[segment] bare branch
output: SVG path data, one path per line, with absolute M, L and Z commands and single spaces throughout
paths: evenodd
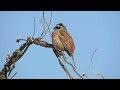
M 85 74 L 81 75 L 84 76 L 88 79 L 91 79 Z
M 8 59 L 8 54 L 6 58 L 7 61 L 5 65 L 4 66 L 4 67 L 0 73 L 0 79 L 4 79 L 2 78 L 7 79 L 7 77 L 9 76 L 11 72 L 14 68 L 14 66 L 15 62 L 19 60 L 24 54 L 28 48 L 33 42 L 30 37 L 29 37 L 25 43 L 21 45 L 19 49 L 15 50 L 9 58 Z M 17 39 L 17 41 L 21 40 L 23 39 Z M 7 75 L 7 73 L 9 73 L 8 76 Z M 10 66 L 14 65 L 13 66 L 13 67 Z
M 33 37 L 33 42 L 34 44 L 42 46 L 42 47 L 53 48 L 53 45 L 48 43 L 47 42 L 42 40 L 39 38 L 34 39 Z
M 83 79 L 83 78 L 76 70 L 72 64 L 67 61 L 65 56 L 63 52 L 58 52 L 57 49 L 56 51 L 54 47 L 53 50 L 55 54 L 58 59 L 60 64 L 61 64 L 62 61 L 60 60 L 62 60 L 61 57 L 62 56 L 65 62 L 69 64 L 71 67 L 72 65 L 72 67 L 74 71 L 79 77 Z M 68 74 L 70 74 L 68 70 L 66 72 L 66 68 L 62 62 L 62 65 L 61 65 L 64 70 L 69 77 L 70 79 L 71 77 L 74 78 L 70 75 Z
M 71 63 L 67 61 L 65 57 L 63 56 L 64 61 L 70 65 L 73 69 L 74 71 L 79 77 L 83 79 L 83 77 L 77 72 L 75 68 Z
M 36 26 L 35 20 L 35 16 L 34 19 L 34 30 L 32 38 L 33 36 L 34 38 Z
M 5 65 L 4 66 L 4 67 L 0 73 L 0 79 L 7 79 L 8 76 L 11 76 L 10 75 L 12 71 L 15 67 L 14 66 L 15 62 L 17 62 L 24 54 L 30 45 L 33 43 L 37 45 L 43 46 L 44 47 L 53 48 L 53 45 L 46 42 L 38 38 L 34 39 L 34 38 L 27 37 L 29 38 L 27 40 L 23 39 L 17 39 L 18 42 L 21 40 L 27 41 L 25 43 L 20 46 L 20 48 L 14 51 L 10 57 L 10 54 L 7 54 L 6 59 L 7 61 Z M 13 66 L 13 67 L 10 66 L 14 65 Z M 8 75 L 7 77 L 7 72 L 8 74 Z
M 104 80 L 104 77 L 102 73 L 96 73 L 103 78 Z
M 46 30 L 45 25 L 46 20 L 45 19 L 44 10 L 43 12 L 43 20 L 44 32 Z
M 45 30 L 43 29 L 43 31 L 39 37 L 40 39 L 42 37 L 45 32 Z M 42 17 L 41 19 L 41 23 L 42 27 L 44 28 L 43 23 L 42 19 L 43 19 Z
M 9 77 L 12 71 L 15 67 L 15 63 L 14 63 L 8 74 L 8 78 Z
M 72 79 L 74 78 L 72 76 L 64 65 L 59 57 L 58 53 L 59 55 L 59 53 L 54 47 L 53 50 L 58 60 L 60 65 L 61 65 L 63 69 L 71 80 Z
M 69 77 L 71 79 L 73 79 L 72 75 L 71 75 L 67 69 L 59 58 L 58 59 L 58 60 L 60 64 L 66 73 Z
M 41 24 L 43 28 L 43 22 L 41 17 Z
M 45 21 L 46 23 L 44 12 L 43 10 L 43 15 L 41 21 L 43 27 L 43 31 L 39 37 L 40 38 L 42 39 L 45 35 L 46 34 L 45 31 L 46 33 L 46 29 L 45 25 L 46 27 Z M 42 21 L 43 19 L 43 23 Z
M 86 75 L 89 70 L 93 59 L 93 58 L 95 54 L 98 49 L 99 48 L 96 48 L 92 55 L 89 66 L 87 70 L 86 71 Z
M 10 57 L 10 53 L 8 53 L 6 57 L 6 64 L 8 62 Z
M 45 21 L 46 23 L 44 12 L 43 10 L 43 25 L 44 29 L 43 27 L 43 32 L 45 32 L 45 35 L 44 33 L 42 37 L 41 35 L 41 40 L 46 34 L 46 25 Z
M 43 24 L 44 22 L 43 26 L 44 28 L 42 33 L 39 38 L 41 38 L 41 39 L 45 36 L 49 29 L 50 36 L 52 36 L 50 31 L 50 27 L 52 20 L 52 13 L 54 12 L 51 12 L 51 17 L 50 18 L 49 25 L 45 19 L 45 16 L 43 11 L 43 22 L 44 20 Z M 47 31 L 45 26 L 45 25 L 47 25 Z M 42 19 L 41 22 L 42 24 Z
M 19 43 L 19 41 L 28 41 L 25 39 L 18 39 L 15 41 Z
M 14 77 L 17 73 L 17 72 L 10 78 L 11 79 L 15 78 Z
M 62 60 L 64 61 L 71 66 L 74 71 L 79 77 L 80 78 L 84 79 L 83 78 L 79 73 L 78 73 L 73 65 L 69 62 L 67 61 L 69 60 L 65 60 L 68 58 L 66 58 L 64 53 L 62 52 L 57 53 L 60 54 L 56 56 L 60 57 L 61 56 L 64 58 Z
M 97 75 L 101 77 L 103 79 L 104 79 L 104 75 L 103 77 L 102 73 L 94 73 L 92 74 L 84 74 L 84 76 L 91 75 Z
M 50 36 L 52 37 L 50 30 L 50 25 L 51 25 L 53 12 L 51 12 L 50 21 L 49 20 L 49 25 L 47 24 Z

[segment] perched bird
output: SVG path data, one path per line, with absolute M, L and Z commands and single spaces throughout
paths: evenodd
M 57 50 L 66 51 L 71 58 L 72 55 L 73 64 L 75 69 L 76 69 L 75 60 L 74 59 L 74 55 L 75 45 L 73 40 L 71 36 L 68 32 L 66 26 L 63 25 L 63 23 L 59 23 L 53 28 L 54 30 L 52 34 L 52 43 L 55 49 Z

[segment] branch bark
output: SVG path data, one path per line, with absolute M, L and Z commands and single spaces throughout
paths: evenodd
M 53 48 L 52 44 L 47 43 L 47 42 L 42 40 L 39 38 L 34 38 L 36 39 L 28 37 L 28 39 L 27 40 L 23 39 L 17 39 L 16 42 L 18 42 L 22 40 L 27 41 L 25 43 L 21 45 L 19 49 L 15 50 L 12 55 L 12 56 L 9 57 L 8 60 L 4 66 L 4 67 L 0 73 L 0 79 L 7 79 L 13 69 L 13 67 L 12 67 L 15 63 L 16 62 L 19 60 L 20 60 L 20 59 L 24 54 L 26 52 L 30 45 L 34 43 L 34 44 L 42 46 L 42 47 Z M 9 75 L 6 74 L 10 73 L 9 74 Z

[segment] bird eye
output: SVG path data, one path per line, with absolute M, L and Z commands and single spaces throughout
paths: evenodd
M 60 27 L 55 27 L 52 29 L 56 30 L 61 28 Z

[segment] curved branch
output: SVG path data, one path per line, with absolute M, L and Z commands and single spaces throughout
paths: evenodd
M 60 65 L 61 65 L 63 69 L 71 80 L 72 79 L 74 78 L 72 76 L 64 65 L 59 57 L 59 53 L 54 47 L 53 50 L 58 60 Z
M 50 27 L 52 20 L 52 13 L 54 12 L 51 12 L 51 14 L 49 23 L 49 25 L 45 19 L 45 16 L 43 11 L 43 22 L 44 20 L 43 24 L 44 22 L 43 27 L 44 28 L 42 33 L 39 38 L 41 38 L 41 39 L 45 36 L 49 29 L 50 36 L 52 36 L 50 31 Z M 45 25 L 46 26 L 47 24 L 47 31 L 46 29 Z M 41 22 L 42 24 L 42 19 Z
M 92 55 L 90 62 L 90 63 L 87 70 L 86 71 L 86 75 L 89 70 L 92 63 L 93 58 L 95 54 L 98 49 L 99 48 L 96 48 Z
M 21 45 L 19 49 L 15 50 L 12 54 L 12 56 L 8 58 L 8 56 L 6 57 L 7 61 L 5 65 L 4 66 L 4 67 L 0 73 L 0 79 L 8 79 L 6 78 L 10 75 L 11 71 L 15 68 L 13 67 L 11 68 L 12 65 L 16 63 L 15 62 L 19 60 L 24 54 L 30 45 L 33 43 L 30 37 L 29 37 L 25 43 Z M 22 39 L 17 39 L 18 43 L 20 40 L 24 40 Z M 7 77 L 7 73 L 9 73 L 8 75 Z
M 58 59 L 58 60 L 60 64 L 66 73 L 69 77 L 71 79 L 73 79 L 72 75 L 71 75 L 67 69 L 59 58 Z
M 36 26 L 35 20 L 35 16 L 34 19 L 34 30 L 32 38 L 33 36 L 34 38 Z
M 14 77 L 17 73 L 17 72 L 10 78 L 11 79 L 15 78 Z
M 63 54 L 63 57 L 64 61 L 70 65 L 73 69 L 76 74 L 81 78 L 83 79 L 83 77 L 78 73 L 73 65 L 69 62 L 68 62 L 64 56 Z

